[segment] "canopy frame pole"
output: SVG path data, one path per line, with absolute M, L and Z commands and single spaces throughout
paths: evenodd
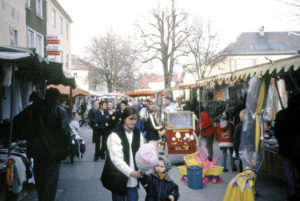
M 14 100 L 14 93 L 15 77 L 14 79 L 15 75 L 15 64 L 16 66 L 15 62 L 13 62 L 12 69 L 11 86 L 11 98 L 10 103 L 11 101 L 10 110 L 10 128 L 9 137 L 8 152 L 8 156 L 12 155 L 11 154 L 11 145 L 12 141 L 13 127 L 13 114 L 14 110 L 13 112 Z

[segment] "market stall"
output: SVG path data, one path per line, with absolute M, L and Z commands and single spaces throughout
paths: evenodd
M 4 46 L 0 46 L 0 84 L 1 88 L 0 97 L 0 172 L 1 176 L 0 191 L 1 196 L 0 199 L 8 200 L 8 195 L 12 195 L 16 197 L 22 195 L 23 185 L 23 181 L 30 182 L 31 180 L 24 171 L 28 171 L 30 166 L 28 166 L 29 159 L 26 156 L 26 143 L 21 141 L 13 142 L 13 121 L 14 117 L 30 104 L 29 97 L 34 91 L 44 95 L 47 84 L 59 84 L 69 85 L 75 88 L 75 80 L 73 79 L 66 78 L 62 70 L 62 63 L 54 63 L 42 58 L 32 49 Z M 19 174 L 13 174 L 13 171 L 23 171 L 22 175 L 26 175 L 17 186 L 10 186 L 9 189 L 7 184 L 13 185 L 17 182 L 14 176 Z
M 287 107 L 287 102 L 290 96 L 300 93 L 300 55 L 283 59 L 255 66 L 229 73 L 216 76 L 199 81 L 199 85 L 206 86 L 212 82 L 219 84 L 231 84 L 241 80 L 245 81 L 248 80 L 247 85 L 246 116 L 243 125 L 239 153 L 240 157 L 250 169 L 236 176 L 228 186 L 224 200 L 234 200 L 233 197 L 239 193 L 239 189 L 250 189 L 248 197 L 252 197 L 250 200 L 254 199 L 254 183 L 255 175 L 260 169 L 276 177 L 284 180 L 284 176 L 283 172 L 282 163 L 278 153 L 278 144 L 272 131 L 272 122 L 274 121 L 277 112 Z

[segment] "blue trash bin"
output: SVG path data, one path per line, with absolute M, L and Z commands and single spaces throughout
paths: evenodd
M 199 166 L 188 166 L 187 169 L 188 183 L 188 187 L 189 187 L 196 190 L 204 188 L 203 187 L 203 183 L 202 168 Z

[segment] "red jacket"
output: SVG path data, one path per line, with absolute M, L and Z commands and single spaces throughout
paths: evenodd
M 207 136 L 211 135 L 215 133 L 215 128 L 213 122 L 210 117 L 208 113 L 203 111 L 200 113 L 201 121 L 201 126 L 202 132 L 202 136 Z M 199 127 L 200 121 L 198 121 L 195 132 L 198 136 L 200 132 Z
M 223 128 L 221 128 L 221 123 L 218 123 L 217 130 L 216 129 L 217 134 L 217 138 L 219 143 L 219 147 L 233 147 L 233 137 L 232 139 L 233 133 L 233 126 L 231 122 L 227 122 L 229 123 Z

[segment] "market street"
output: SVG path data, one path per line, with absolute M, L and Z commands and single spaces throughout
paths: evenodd
M 96 200 L 107 201 L 111 200 L 111 192 L 103 187 L 99 179 L 101 174 L 104 163 L 104 160 L 100 160 L 96 162 L 93 161 L 94 145 L 91 141 L 92 131 L 87 125 L 80 130 L 82 136 L 86 141 L 86 152 L 82 159 L 76 158 L 73 165 L 63 162 L 62 161 L 60 177 L 57 193 L 56 201 L 94 201 Z M 189 188 L 186 182 L 181 181 L 179 172 L 176 166 L 173 166 L 170 172 L 171 178 L 178 184 L 179 188 L 180 196 L 179 200 L 186 201 L 197 201 L 201 200 L 210 201 L 222 201 L 227 187 L 227 183 L 236 175 L 230 171 L 222 174 L 223 182 L 215 184 L 209 183 L 200 190 L 194 190 Z M 259 174 L 257 186 L 259 196 L 257 197 L 256 201 L 280 201 L 285 200 L 285 196 L 287 193 L 286 184 L 264 173 Z M 34 201 L 38 199 L 34 190 L 26 197 L 21 201 Z M 182 155 L 169 155 L 169 159 L 174 162 L 183 161 Z M 140 200 L 144 200 L 145 196 L 145 192 L 143 188 L 140 188 L 139 193 Z M 214 154 L 221 154 L 216 143 L 214 143 Z

